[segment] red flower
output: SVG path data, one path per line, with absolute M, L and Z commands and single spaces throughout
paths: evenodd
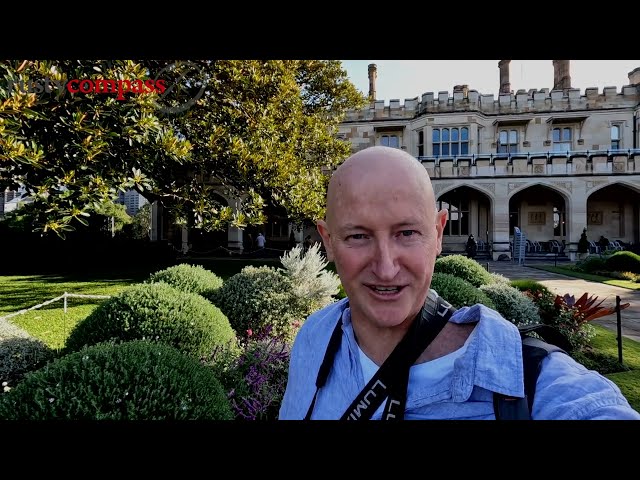
M 252 329 L 248 329 L 247 331 L 247 335 L 250 336 L 252 336 Z

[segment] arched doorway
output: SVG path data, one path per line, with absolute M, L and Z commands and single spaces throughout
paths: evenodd
M 619 183 L 614 183 L 601 188 L 591 194 L 587 198 L 587 225 L 588 239 L 597 242 L 602 236 L 612 241 L 617 240 L 626 247 L 640 244 L 640 192 L 638 188 Z
M 529 242 L 527 254 L 543 254 L 554 252 L 563 253 L 569 236 L 568 207 L 566 199 L 557 191 L 544 185 L 537 184 L 516 192 L 509 200 L 509 228 L 510 242 L 513 242 L 514 228 L 518 226 Z M 556 245 L 560 246 L 560 252 Z
M 438 210 L 447 209 L 449 213 L 447 224 L 443 233 L 443 253 L 461 253 L 465 251 L 467 240 L 471 233 L 479 244 L 478 256 L 489 255 L 493 230 L 491 210 L 491 200 L 486 194 L 475 188 L 462 185 L 440 194 L 436 200 L 436 206 Z

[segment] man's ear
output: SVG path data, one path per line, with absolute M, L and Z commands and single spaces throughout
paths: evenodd
M 442 242 L 444 229 L 446 225 L 448 217 L 448 209 L 444 209 L 436 212 L 436 227 L 437 237 L 436 242 L 437 246 L 436 251 L 437 249 L 437 255 L 440 255 L 442 248 Z
M 332 247 L 330 239 L 331 235 L 328 228 L 327 223 L 323 220 L 317 220 L 317 230 L 321 237 L 325 248 L 328 261 L 333 261 L 333 254 Z

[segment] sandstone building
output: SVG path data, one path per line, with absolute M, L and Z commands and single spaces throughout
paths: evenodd
M 570 60 L 553 60 L 554 78 L 549 80 L 551 88 L 513 92 L 510 88 L 508 59 L 498 62 L 497 95 L 481 94 L 465 85 L 454 86 L 452 92 L 425 93 L 419 98 L 384 101 L 376 98 L 377 65 L 369 65 L 369 107 L 349 113 L 338 133 L 352 145 L 352 151 L 375 145 L 385 145 L 405 150 L 421 162 L 431 176 L 439 207 L 449 209 L 449 219 L 444 238 L 444 252 L 462 252 L 469 234 L 473 234 L 487 254 L 494 259 L 511 257 L 514 227 L 518 227 L 529 240 L 530 253 L 545 254 L 559 250 L 571 260 L 576 259 L 578 241 L 585 227 L 589 240 L 597 241 L 601 236 L 627 244 L 640 243 L 640 67 L 629 73 L 629 84 L 621 87 L 588 88 L 583 92 L 571 87 Z

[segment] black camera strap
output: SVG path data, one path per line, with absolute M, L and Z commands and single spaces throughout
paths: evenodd
M 403 338 L 342 416 L 340 420 L 368 420 L 386 398 L 387 400 L 382 418 L 386 420 L 403 420 L 404 414 L 410 368 L 426 348 L 440 332 L 455 310 L 450 304 L 430 291 L 423 307 Z M 305 419 L 310 419 L 319 389 L 325 384 L 341 342 L 342 332 L 342 322 L 340 318 L 333 332 L 317 377 L 315 394 Z

